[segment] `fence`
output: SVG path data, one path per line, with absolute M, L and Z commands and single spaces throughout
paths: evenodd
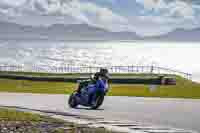
M 83 66 L 72 66 L 70 65 L 58 67 L 54 66 L 39 66 L 35 65 L 33 66 L 15 65 L 0 65 L 0 71 L 4 71 L 23 72 L 39 72 L 58 73 L 94 73 L 100 70 L 101 67 Z M 131 65 L 133 66 L 116 66 L 106 67 L 109 71 L 111 73 L 144 73 L 163 74 L 173 74 L 181 76 L 188 79 L 192 79 L 192 74 L 179 71 L 167 68 L 154 66 L 137 66 Z

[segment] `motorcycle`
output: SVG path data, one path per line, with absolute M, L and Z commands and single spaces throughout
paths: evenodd
M 82 89 L 78 92 L 77 90 L 72 93 L 69 98 L 68 103 L 71 108 L 75 108 L 79 105 L 86 106 L 86 107 L 90 107 L 92 109 L 97 109 L 103 104 L 104 98 L 107 92 L 107 89 L 104 89 L 104 91 L 96 91 L 93 95 L 91 100 L 90 97 L 91 99 L 90 95 L 91 96 L 89 92 L 89 90 L 90 88 L 86 88 L 88 87 Z

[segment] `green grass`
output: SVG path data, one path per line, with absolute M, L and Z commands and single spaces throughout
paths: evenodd
M 68 94 L 72 92 L 76 85 L 77 84 L 72 83 L 58 82 L 41 82 L 37 81 L 21 80 L 14 80 L 4 79 L 0 79 L 0 92 L 14 92 L 31 93 L 39 93 L 56 94 Z
M 111 87 L 110 91 L 108 95 L 115 96 L 128 96 L 149 97 L 162 97 L 183 98 L 200 98 L 200 84 L 198 83 L 193 82 L 189 80 L 176 76 L 177 84 L 178 85 L 172 86 L 158 86 L 156 90 L 152 92 L 149 90 L 149 86 L 147 85 L 121 84 L 112 84 L 110 85 Z M 34 81 L 22 80 L 18 80 L 0 79 L 0 92 L 8 92 L 37 93 L 58 94 L 70 94 L 76 86 L 76 84 L 74 83 L 58 82 L 44 82 Z
M 107 130 L 103 128 L 90 128 L 86 126 L 82 125 L 79 125 L 75 123 L 71 123 L 63 120 L 49 117 L 36 114 L 34 114 L 26 112 L 17 111 L 13 109 L 10 109 L 0 108 L 0 121 L 1 127 L 2 127 L 6 128 L 6 132 L 19 132 L 34 133 L 47 132 L 47 131 L 53 133 L 81 133 L 115 133 Z M 4 130 L 0 129 L 0 132 Z M 45 132 L 44 130 L 45 128 L 46 130 Z M 68 130 L 65 129 L 67 128 Z
M 13 121 L 35 121 L 35 122 L 40 121 L 44 118 L 43 117 L 39 115 L 29 113 L 23 112 L 19 112 L 14 110 L 2 109 L 1 107 L 0 112 L 0 120 Z
M 154 91 L 150 91 L 148 85 L 123 85 L 117 84 L 111 85 L 111 89 L 112 88 L 109 94 L 109 95 L 116 96 L 116 95 L 127 96 L 152 97 L 158 97 L 177 98 L 200 98 L 200 84 L 191 81 L 177 76 L 176 78 L 177 82 L 177 84 L 176 85 L 172 85 L 164 86 L 166 85 L 157 86 L 157 89 Z

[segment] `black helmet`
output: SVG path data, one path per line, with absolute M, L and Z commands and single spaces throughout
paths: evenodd
M 97 80 L 99 78 L 100 74 L 100 72 L 96 72 L 94 75 L 94 79 Z
M 105 78 L 109 79 L 109 74 L 108 69 L 104 68 L 101 68 L 99 74 L 101 75 L 99 76 L 107 77 Z
M 105 77 L 105 78 L 109 79 L 109 77 L 108 70 L 104 68 L 101 68 L 100 71 L 95 73 L 94 75 L 94 79 L 97 80 L 101 75 L 101 77 Z

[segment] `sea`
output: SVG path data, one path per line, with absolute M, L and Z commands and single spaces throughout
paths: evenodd
M 69 65 L 78 66 L 113 66 L 140 65 L 153 65 L 172 69 L 181 71 L 192 74 L 192 80 L 200 82 L 200 43 L 195 42 L 156 42 L 134 41 L 59 41 L 37 40 L 0 40 L 0 65 L 17 65 L 34 66 L 32 65 L 41 66 L 57 66 L 57 67 Z

